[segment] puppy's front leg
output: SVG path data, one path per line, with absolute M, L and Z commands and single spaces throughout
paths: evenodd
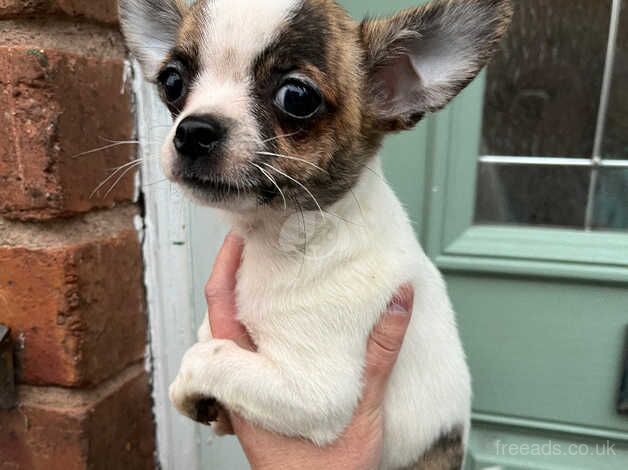
M 216 435 L 221 436 L 234 433 L 229 414 L 222 406 L 213 399 L 210 399 L 206 402 L 200 402 L 197 406 L 197 411 L 195 419 L 200 422 L 206 424 L 210 422 L 213 431 Z M 211 341 L 213 338 L 209 322 L 209 317 L 206 315 L 203 322 L 199 328 L 197 334 L 197 341 L 202 343 Z
M 209 400 L 215 400 L 250 421 L 266 429 L 290 436 L 306 438 L 319 445 L 325 445 L 334 441 L 349 423 L 361 391 L 361 371 L 359 365 L 353 370 L 335 370 L 328 365 L 338 363 L 338 358 L 321 357 L 320 361 L 308 361 L 307 370 L 297 368 L 300 360 L 285 364 L 270 360 L 261 354 L 243 349 L 230 340 L 214 340 L 194 345 L 185 355 L 178 375 L 170 389 L 170 398 L 180 412 L 193 419 L 197 419 L 198 406 Z

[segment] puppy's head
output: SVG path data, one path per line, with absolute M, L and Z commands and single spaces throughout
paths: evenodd
M 386 133 L 411 128 L 427 113 L 441 109 L 475 77 L 494 52 L 511 16 L 510 0 L 438 0 L 429 5 L 400 12 L 392 17 L 354 22 L 334 0 L 200 0 L 189 6 L 178 0 L 120 0 L 121 22 L 129 47 L 140 62 L 147 77 L 156 84 L 175 121 L 162 152 L 162 166 L 167 176 L 187 189 L 200 202 L 237 211 L 263 206 L 313 208 L 330 204 L 342 197 L 356 182 L 369 160 L 373 157 Z

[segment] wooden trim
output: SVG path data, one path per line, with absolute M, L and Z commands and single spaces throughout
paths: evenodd
M 475 225 L 470 228 L 451 244 L 443 249 L 443 254 L 451 255 L 495 257 L 499 258 L 559 262 L 628 268 L 628 236 L 621 234 L 605 232 L 579 232 L 570 230 L 499 226 L 485 226 Z
M 485 413 L 477 412 L 472 413 L 472 420 L 475 422 L 493 424 L 518 428 L 523 428 L 533 430 L 539 430 L 555 432 L 579 436 L 584 436 L 628 442 L 628 432 L 619 431 L 608 429 L 585 427 L 571 424 L 546 421 Z
M 624 285 L 628 284 L 628 269 L 623 268 L 603 267 L 592 265 L 574 265 L 566 263 L 523 260 L 514 260 L 486 257 L 438 255 L 435 259 L 436 264 L 443 272 L 457 272 L 501 276 L 505 275 L 523 278 L 544 278 L 562 280 L 568 280 L 577 282 L 598 283 Z
M 429 120 L 425 185 L 422 241 L 427 252 L 442 270 L 503 274 L 566 279 L 628 283 L 628 235 L 620 232 L 593 232 L 520 226 L 480 226 L 473 223 L 478 155 L 485 76 L 484 73 L 460 95 L 451 106 Z
M 162 468 L 179 468 L 194 469 L 201 468 L 197 447 L 200 439 L 197 428 L 188 420 L 179 415 L 169 402 L 168 388 L 177 373 L 180 361 L 185 351 L 195 340 L 196 323 L 190 291 L 191 279 L 191 265 L 188 228 L 188 211 L 187 204 L 168 182 L 156 183 L 164 179 L 158 160 L 160 144 L 164 140 L 171 118 L 159 101 L 152 88 L 141 79 L 139 67 L 135 65 L 135 94 L 137 101 L 137 114 L 141 156 L 144 160 L 141 175 L 141 182 L 145 205 L 144 245 L 145 273 L 150 331 L 150 366 L 152 374 L 154 409 L 157 432 L 157 456 Z

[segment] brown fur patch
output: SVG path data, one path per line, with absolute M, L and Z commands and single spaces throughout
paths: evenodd
M 261 125 L 264 139 L 282 136 L 272 142 L 271 152 L 299 158 L 307 162 L 279 158 L 269 159 L 268 163 L 303 183 L 315 196 L 322 206 L 335 202 L 354 185 L 364 166 L 375 153 L 375 147 L 363 137 L 362 99 L 364 94 L 363 53 L 359 43 L 358 26 L 334 0 L 306 0 L 275 41 L 261 56 L 255 68 L 256 92 L 260 107 L 258 121 Z M 287 119 L 267 104 L 272 102 L 271 94 L 277 89 L 282 73 L 288 71 L 301 73 L 317 84 L 325 100 L 325 110 L 312 121 L 303 122 Z M 277 174 L 280 185 L 294 189 L 289 196 L 305 209 L 317 208 L 311 198 L 299 187 Z
M 425 453 L 417 463 L 402 470 L 460 470 L 463 464 L 464 456 L 463 432 L 458 428 L 443 436 L 434 443 Z
M 178 47 L 183 48 L 181 49 L 193 48 L 197 50 L 200 39 L 202 20 L 203 22 L 203 15 L 206 10 L 205 7 L 207 0 L 197 0 L 197 1 L 183 10 L 183 19 L 180 28 L 178 38 Z

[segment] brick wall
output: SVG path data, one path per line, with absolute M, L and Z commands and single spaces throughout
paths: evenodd
M 128 174 L 113 191 L 89 196 L 111 169 L 129 162 L 137 152 L 134 145 L 124 145 L 77 157 L 82 152 L 134 137 L 130 84 L 124 81 L 125 53 L 117 26 L 115 0 L 0 0 L 0 322 L 12 328 L 19 402 L 14 409 L 0 412 L 0 469 L 48 470 L 97 469 L 146 469 L 154 467 L 154 430 L 148 379 L 143 363 L 146 344 L 146 317 L 142 279 L 141 248 L 133 223 L 138 211 L 133 203 L 134 177 Z

